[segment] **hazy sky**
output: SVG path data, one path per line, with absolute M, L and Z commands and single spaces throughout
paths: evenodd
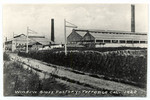
M 129 4 L 9 4 L 8 4 L 3 5 L 3 16 L 2 14 L 3 20 L 3 34 L 9 38 L 12 38 L 13 31 L 16 34 L 27 33 L 27 26 L 31 29 L 35 31 L 40 35 L 44 35 L 48 38 L 50 39 L 51 29 L 51 18 L 54 18 L 55 30 L 55 39 L 57 43 L 60 43 L 64 41 L 64 19 L 78 26 L 78 28 L 83 29 L 92 29 L 111 30 L 115 30 L 130 31 L 131 29 L 131 5 Z M 135 4 L 135 21 L 136 25 L 135 26 L 135 30 L 138 32 L 148 32 L 148 5 L 142 4 Z M 70 34 L 72 29 L 71 28 L 67 28 L 67 35 L 69 35 Z

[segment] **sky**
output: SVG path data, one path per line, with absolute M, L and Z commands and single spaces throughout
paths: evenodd
M 14 34 L 22 34 L 20 33 L 26 34 L 27 32 L 27 27 L 28 27 L 32 30 L 37 31 L 38 35 L 42 35 L 46 36 L 46 38 L 50 39 L 51 31 L 51 20 L 53 17 L 54 21 L 55 39 L 56 43 L 59 43 L 64 42 L 64 19 L 78 26 L 79 29 L 89 29 L 110 30 L 131 31 L 131 4 L 102 4 L 98 3 L 100 4 L 7 4 L 3 5 L 2 11 L 3 36 L 9 38 L 7 39 L 12 38 L 14 31 Z M 138 32 L 148 32 L 148 5 L 146 4 L 135 4 L 135 31 Z M 67 36 L 71 33 L 72 29 L 73 28 L 66 28 Z

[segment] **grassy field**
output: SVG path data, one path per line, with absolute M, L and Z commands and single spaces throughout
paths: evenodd
M 146 49 L 136 48 L 118 48 L 120 49 L 116 48 L 111 49 L 111 50 L 107 48 L 99 49 L 91 49 L 85 50 L 83 49 L 84 48 L 76 50 L 70 49 L 67 56 L 65 56 L 64 51 L 60 49 L 56 49 L 48 51 L 34 51 L 30 52 L 27 54 L 22 52 L 18 53 L 20 56 L 29 57 L 36 59 L 41 60 L 45 62 L 63 66 L 71 68 L 77 70 L 90 73 L 99 75 L 103 75 L 107 77 L 111 77 L 115 79 L 117 78 L 118 79 L 126 81 L 129 83 L 131 83 L 135 82 L 137 86 L 144 88 L 146 87 L 147 63 L 147 51 Z

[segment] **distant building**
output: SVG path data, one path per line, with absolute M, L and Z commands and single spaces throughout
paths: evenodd
M 27 38 L 25 34 L 22 34 L 18 35 L 14 37 L 12 38 L 14 39 L 11 39 L 5 42 L 5 50 L 9 50 L 13 52 L 17 50 L 22 51 L 26 49 L 27 42 Z M 52 42 L 48 39 L 44 37 L 46 36 L 28 36 L 28 45 L 29 49 L 30 49 L 34 50 L 33 49 L 37 50 L 37 49 L 47 45 L 50 45 Z
M 82 31 L 73 29 L 71 33 L 67 38 L 68 43 L 71 44 L 75 44 L 73 43 L 77 44 L 75 43 L 81 43 L 82 41 L 83 36 L 88 32 L 86 31 L 84 31 L 80 30 Z
M 76 29 L 78 30 L 73 29 L 73 32 L 69 35 L 67 39 L 68 39 L 68 45 L 71 44 L 73 43 L 71 42 L 78 44 L 86 46 L 103 47 L 118 47 L 122 46 L 127 47 L 147 47 L 147 34 L 145 33 L 132 32 L 120 31 L 103 30 L 85 30 L 81 29 L 83 30 Z M 81 32 L 83 33 L 80 33 Z M 81 34 L 83 35 L 80 35 Z

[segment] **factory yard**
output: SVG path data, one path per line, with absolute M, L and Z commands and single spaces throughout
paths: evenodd
M 81 67 L 81 68 L 73 66 L 74 65 L 78 66 L 74 62 L 74 60 L 79 61 L 75 59 L 80 59 L 82 58 L 76 58 L 75 53 L 77 53 L 78 55 L 78 51 L 74 51 L 72 50 L 68 51 L 68 56 L 66 57 L 72 56 L 72 59 L 68 58 L 66 59 L 70 59 L 72 66 L 71 67 L 69 62 L 65 62 L 66 58 L 63 59 L 62 60 L 63 54 L 62 56 L 63 51 L 57 50 L 55 52 L 52 56 L 51 53 L 47 51 L 45 54 L 37 52 L 33 54 L 32 52 L 28 53 L 31 55 L 26 55 L 26 57 L 22 57 L 12 53 L 10 53 L 10 58 L 14 61 L 20 62 L 24 66 L 29 69 L 33 69 L 39 75 L 40 79 L 46 79 L 50 76 L 54 77 L 57 84 L 57 82 L 62 85 L 63 83 L 63 86 L 68 87 L 63 89 L 64 91 L 58 91 L 61 93 L 66 93 L 62 95 L 65 96 L 146 96 L 146 72 L 144 68 L 145 66 L 146 68 L 146 51 L 147 50 L 144 49 L 140 50 L 128 50 L 108 51 L 103 53 L 101 52 L 95 51 L 95 52 L 91 51 L 84 51 L 84 55 L 89 52 L 88 56 L 96 52 L 96 53 L 97 57 L 97 58 L 92 57 L 90 56 L 88 59 L 89 62 L 86 61 L 87 54 L 85 57 L 80 53 L 79 54 L 83 57 L 82 62 L 84 62 L 84 60 L 83 59 L 85 59 L 86 63 L 90 64 L 91 68 L 87 65 L 85 64 L 84 68 Z M 121 59 L 126 62 L 126 66 L 122 64 L 121 62 L 119 66 L 115 67 L 116 68 L 121 66 L 122 68 L 119 70 L 119 67 L 116 71 L 114 75 L 112 69 L 108 70 L 110 72 L 104 71 L 105 69 L 95 69 L 99 67 L 95 64 L 97 59 L 102 63 L 105 62 L 105 66 L 104 64 L 103 67 L 106 66 L 109 68 L 111 68 L 111 63 L 115 66 L 114 64 L 117 62 L 110 63 L 110 59 L 108 58 L 113 54 L 118 61 L 117 57 L 122 57 L 119 59 Z M 73 90 L 76 95 L 71 93 L 71 94 L 65 91 L 65 90 Z M 97 55 L 101 55 L 105 56 L 100 59 L 99 59 Z M 42 59 L 42 58 L 46 53 L 47 57 L 48 58 Z M 93 66 L 91 66 L 91 59 L 94 61 Z M 44 60 L 47 59 L 52 62 L 51 63 Z M 34 60 L 37 59 L 35 55 L 38 55 L 38 60 Z M 62 63 L 68 65 L 70 66 L 61 65 Z M 44 94 L 37 96 L 41 96 L 45 94 L 44 92 L 40 92 Z M 132 65 L 133 69 L 130 68 L 131 63 Z M 58 94 L 54 94 L 53 96 L 58 96 Z M 117 76 L 119 71 L 120 77 Z M 122 77 L 124 73 L 126 77 Z M 82 64 L 84 63 L 79 62 L 78 64 Z M 141 66 L 143 70 L 138 67 Z M 46 95 L 48 96 L 52 96 L 53 95 Z M 137 64 L 134 63 L 140 62 Z M 140 66 L 139 63 L 140 63 L 142 64 Z M 98 94 L 93 94 L 93 93 L 97 93 Z M 52 58 L 54 59 L 56 60 L 52 60 Z M 143 61 L 142 63 L 139 61 Z M 125 67 L 127 68 L 129 69 L 125 69 Z M 126 71 L 128 72 L 126 75 Z M 57 58 L 60 57 L 60 59 Z M 109 65 L 106 64 L 109 63 Z M 123 72 L 120 71 L 123 70 Z M 53 84 L 50 85 L 53 86 Z M 117 55 L 114 54 L 119 54 Z M 139 74 L 136 73 L 138 72 Z M 134 75 L 137 74 L 136 76 Z

